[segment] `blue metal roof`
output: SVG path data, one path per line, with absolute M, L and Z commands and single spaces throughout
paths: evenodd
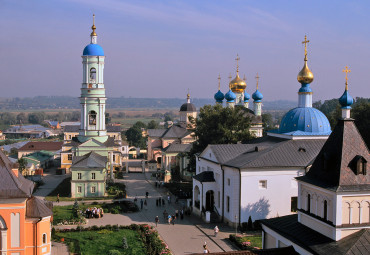
M 263 96 L 261 92 L 257 89 L 252 95 L 252 99 L 253 98 L 255 102 L 260 102 L 263 98 Z
M 342 108 L 350 109 L 352 104 L 353 104 L 353 99 L 348 92 L 348 90 L 345 90 L 343 94 L 339 99 L 339 103 L 341 104 Z
M 315 108 L 309 107 L 298 107 L 293 109 L 286 113 L 281 122 L 279 130 L 279 133 L 283 134 L 298 135 L 327 135 L 331 133 L 331 129 L 330 124 L 326 116 L 320 111 Z M 296 131 L 303 131 L 301 132 L 294 132 Z
M 248 102 L 250 98 L 250 96 L 245 90 L 244 92 L 244 102 Z
M 83 55 L 86 56 L 104 56 L 104 51 L 102 47 L 100 45 L 96 44 L 89 44 L 84 48 L 83 53 Z
M 219 90 L 215 93 L 214 98 L 217 102 L 222 102 L 222 101 L 225 97 L 223 93 Z
M 225 94 L 225 100 L 226 98 L 227 102 L 234 102 L 236 98 L 236 97 L 235 93 L 230 90 Z

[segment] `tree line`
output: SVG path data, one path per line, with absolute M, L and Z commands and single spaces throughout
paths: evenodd
M 48 114 L 44 112 L 39 112 L 25 113 L 23 112 L 16 114 L 17 113 L 5 112 L 0 113 L 0 125 L 8 125 L 31 124 L 43 124 L 45 120 L 56 120 L 60 122 L 65 121 L 78 121 L 80 117 L 80 112 L 76 111 L 72 111 L 74 112 L 61 112 L 54 114 Z

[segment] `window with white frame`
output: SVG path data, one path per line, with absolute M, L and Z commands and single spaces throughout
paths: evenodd
M 96 186 L 92 186 L 91 189 L 91 193 L 95 193 L 96 191 Z
M 91 179 L 95 180 L 94 179 L 96 178 L 96 174 L 94 173 L 91 174 Z
M 259 183 L 259 189 L 267 189 L 267 180 L 260 180 Z
M 77 173 L 77 179 L 80 179 L 78 180 L 82 179 L 82 174 L 81 173 Z
M 82 186 L 78 186 L 77 188 L 77 192 L 80 193 L 82 192 Z

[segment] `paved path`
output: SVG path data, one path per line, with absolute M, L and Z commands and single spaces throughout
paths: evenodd
M 149 192 L 148 204 L 147 209 L 143 208 L 140 212 L 124 214 L 112 214 L 106 213 L 103 218 L 88 220 L 87 226 L 98 225 L 116 224 L 123 225 L 129 225 L 133 223 L 140 224 L 149 224 L 154 226 L 154 220 L 155 216 L 159 216 L 160 220 L 157 230 L 162 238 L 167 244 L 173 253 L 176 255 L 199 253 L 203 252 L 202 244 L 206 243 L 211 252 L 218 252 L 236 250 L 226 239 L 230 233 L 234 233 L 232 229 L 225 226 L 219 226 L 220 232 L 217 237 L 213 237 L 213 230 L 214 224 L 206 224 L 197 217 L 193 216 L 185 216 L 183 220 L 177 219 L 175 225 L 169 225 L 163 218 L 163 211 L 165 210 L 169 213 L 174 214 L 176 209 L 180 208 L 180 204 L 168 204 L 166 198 L 166 206 L 156 206 L 156 199 L 160 197 L 166 197 L 167 190 L 163 188 L 159 189 L 154 187 L 154 182 L 150 181 L 150 173 L 143 174 L 141 173 L 129 173 L 124 176 L 124 180 L 117 180 L 117 182 L 125 182 L 128 198 L 133 200 L 136 196 L 139 204 L 141 199 L 145 200 L 145 193 Z M 76 226 L 63 226 L 59 228 L 70 228 Z M 65 253 L 53 253 L 61 255 Z
M 44 199 L 45 197 L 49 195 L 49 193 L 53 191 L 62 181 L 70 175 L 56 175 L 56 168 L 51 168 L 48 172 L 44 172 L 42 180 L 43 180 L 44 184 L 39 187 L 33 195 L 40 198 L 40 199 Z

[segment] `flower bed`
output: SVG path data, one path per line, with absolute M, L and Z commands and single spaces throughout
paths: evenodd
M 148 225 L 139 225 L 133 224 L 129 226 L 108 225 L 99 227 L 97 226 L 87 227 L 89 228 L 77 227 L 76 229 L 56 230 L 53 227 L 52 234 L 52 239 L 59 242 L 63 238 L 69 247 L 70 251 L 79 254 L 106 254 L 146 254 L 151 255 L 172 254 L 166 245 L 160 238 L 156 230 Z
M 240 249 L 245 250 L 252 250 L 261 249 L 262 247 L 262 237 L 259 233 L 259 235 L 247 236 L 231 234 L 229 237 L 229 240 L 239 247 Z

